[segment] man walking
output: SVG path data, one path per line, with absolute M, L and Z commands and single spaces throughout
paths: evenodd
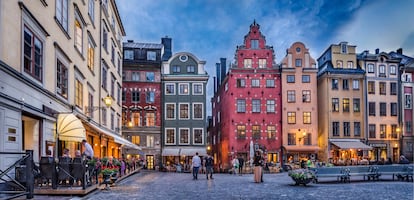
M 201 164 L 201 160 L 199 156 L 198 157 L 198 152 L 195 152 L 197 153 L 193 156 L 192 160 L 193 172 L 193 180 L 197 180 L 198 176 L 198 174 L 199 168 Z
M 205 159 L 206 176 L 207 181 L 210 173 L 210 179 L 213 179 L 212 174 L 213 176 L 213 159 L 211 155 L 207 155 L 207 157 Z
M 242 176 L 244 163 L 244 159 L 243 159 L 242 155 L 239 155 L 238 159 L 239 163 L 239 169 L 238 167 L 239 173 L 239 175 Z

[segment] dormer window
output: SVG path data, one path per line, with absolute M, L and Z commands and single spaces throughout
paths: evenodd
M 257 39 L 253 39 L 252 41 L 251 39 L 251 49 L 258 49 L 259 47 L 259 41 Z

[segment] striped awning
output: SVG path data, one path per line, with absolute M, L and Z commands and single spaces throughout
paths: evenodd
M 362 150 L 371 150 L 372 148 L 372 147 L 365 144 L 359 141 L 332 141 L 331 143 L 336 146 L 340 149 L 349 150 L 349 149 Z

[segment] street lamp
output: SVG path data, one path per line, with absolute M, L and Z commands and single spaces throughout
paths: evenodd
M 107 96 L 103 98 L 104 104 L 105 102 L 106 107 L 107 108 L 111 107 L 113 100 L 111 96 L 107 95 Z M 105 107 L 98 106 L 95 106 L 91 107 L 86 107 L 86 111 L 85 115 L 87 113 L 91 113 L 99 109 L 103 110 L 104 108 L 105 110 Z

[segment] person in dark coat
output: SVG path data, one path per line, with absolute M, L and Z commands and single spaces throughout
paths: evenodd
M 239 169 L 238 167 L 239 173 L 239 174 L 241 177 L 243 172 L 244 160 L 242 156 L 240 154 L 238 158 L 239 164 Z

